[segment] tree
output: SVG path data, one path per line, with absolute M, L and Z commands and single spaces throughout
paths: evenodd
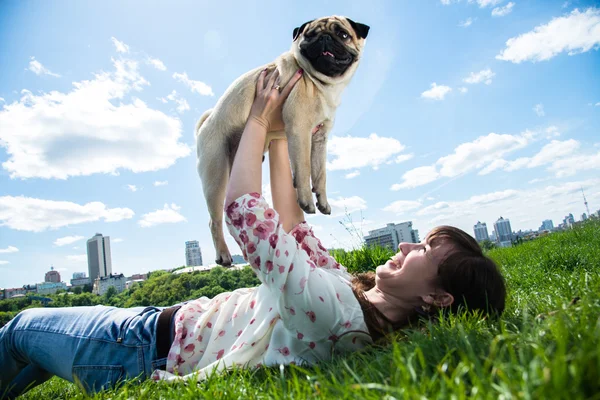
M 82 294 L 83 290 L 81 286 L 75 286 L 77 287 L 73 288 L 73 293 L 76 295 Z
M 481 246 L 483 250 L 488 251 L 497 247 L 495 243 L 487 239 L 481 242 L 480 241 L 480 246 Z
M 106 302 L 108 302 L 115 296 L 118 294 L 116 289 L 114 286 L 110 286 L 106 292 L 105 291 L 104 298 Z

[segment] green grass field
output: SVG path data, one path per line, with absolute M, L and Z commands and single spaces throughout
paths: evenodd
M 265 368 L 255 372 L 235 371 L 199 384 L 157 384 L 149 381 L 139 385 L 126 385 L 118 390 L 99 393 L 94 399 L 225 399 L 282 398 L 389 399 L 420 398 L 461 399 L 465 398 L 498 399 L 600 399 L 600 224 L 596 221 L 570 231 L 553 234 L 509 249 L 493 249 L 489 254 L 500 266 L 507 279 L 508 294 L 506 313 L 500 321 L 492 322 L 459 317 L 451 317 L 421 330 L 405 331 L 392 345 L 382 348 L 374 348 L 307 369 L 293 366 L 282 368 Z M 69 399 L 86 397 L 72 384 L 54 378 L 25 395 L 23 399 Z M 381 259 L 382 253 L 371 254 L 367 248 L 341 255 L 340 260 L 351 268 L 361 269 L 370 260 Z M 544 319 L 536 316 L 553 310 L 560 310 Z M 575 296 L 582 298 L 574 305 L 568 305 Z

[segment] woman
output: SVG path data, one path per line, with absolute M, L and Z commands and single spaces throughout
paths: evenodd
M 154 307 L 123 309 L 102 306 L 55 309 L 48 308 L 24 310 L 0 331 L 0 393 L 5 392 L 12 398 L 54 375 L 80 383 L 89 392 L 114 386 L 126 378 L 177 380 L 193 376 L 202 379 L 208 374 L 234 366 L 250 368 L 265 365 L 300 363 L 310 364 L 330 359 L 333 351 L 344 352 L 358 350 L 415 321 L 421 315 L 435 315 L 441 310 L 455 312 L 461 308 L 499 315 L 504 310 L 505 288 L 503 279 L 494 263 L 483 255 L 476 242 L 466 233 L 451 227 L 436 227 L 420 244 L 401 243 L 398 253 L 373 273 L 353 277 L 329 255 L 304 220 L 304 214 L 297 204 L 293 186 L 286 141 L 278 140 L 271 144 L 269 153 L 273 210 L 260 195 L 262 152 L 267 131 L 283 129 L 281 113 L 284 100 L 302 75 L 300 70 L 280 92 L 277 72 L 269 75 L 264 70 L 257 81 L 257 94 L 233 164 L 225 202 L 226 225 L 261 282 L 260 286 L 220 294 L 212 299 L 202 298 L 164 309 Z

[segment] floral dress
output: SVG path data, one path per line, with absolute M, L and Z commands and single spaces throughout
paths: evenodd
M 218 295 L 211 299 L 205 297 L 185 303 L 175 316 L 175 337 L 168 356 L 166 371 L 156 370 L 152 377 L 157 380 L 175 380 L 187 378 L 196 373 L 199 380 L 204 379 L 208 374 L 236 366 L 245 368 L 294 363 L 308 365 L 330 359 L 334 350 L 338 352 L 356 351 L 372 343 L 361 308 L 351 289 L 351 275 L 331 256 L 314 235 L 309 225 L 303 222 L 287 234 L 280 223 L 278 214 L 259 193 L 249 193 L 240 197 L 226 207 L 226 225 L 261 282 L 257 288 L 245 288 Z

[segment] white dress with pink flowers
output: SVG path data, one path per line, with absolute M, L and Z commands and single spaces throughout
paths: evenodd
M 259 193 L 250 193 L 240 197 L 226 207 L 226 225 L 240 247 L 244 256 L 256 273 L 262 284 L 255 288 L 245 288 L 218 295 L 211 299 L 205 297 L 185 303 L 175 316 L 175 338 L 169 352 L 166 371 L 155 370 L 153 379 L 172 380 L 187 379 L 195 374 L 200 381 L 209 374 L 235 366 L 244 368 L 296 363 L 308 365 L 330 359 L 334 350 L 338 352 L 355 351 L 372 343 L 361 308 L 351 289 L 351 275 L 331 257 L 304 221 L 287 234 L 279 221 L 279 214 L 273 210 Z

